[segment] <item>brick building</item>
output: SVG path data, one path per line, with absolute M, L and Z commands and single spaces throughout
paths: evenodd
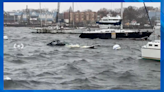
M 82 11 L 84 12 L 77 11 L 73 13 L 72 11 L 70 12 L 64 12 L 64 20 L 66 23 L 70 23 L 68 22 L 72 23 L 73 21 L 73 17 L 74 19 L 75 24 L 79 24 L 90 23 L 96 23 L 97 17 L 97 13 L 90 10 L 86 11 Z

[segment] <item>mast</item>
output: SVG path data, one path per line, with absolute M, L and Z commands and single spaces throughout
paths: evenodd
M 149 17 L 147 8 L 144 2 L 143 3 L 145 8 L 149 21 L 152 28 L 153 30 L 153 27 L 151 21 Z
M 121 2 L 121 25 L 120 29 L 123 29 L 123 2 Z
M 148 12 L 147 8 L 144 2 L 143 3 L 145 8 L 149 21 L 154 33 L 154 41 L 156 39 L 155 35 L 156 35 L 151 22 Z
M 72 3 L 73 9 L 73 29 L 74 27 L 74 3 Z
M 56 22 L 58 26 L 58 22 L 59 14 L 59 9 L 60 5 L 58 1 L 57 13 L 56 20 Z
M 70 16 L 71 8 L 70 6 L 69 13 L 69 27 L 70 25 Z
M 28 6 L 26 4 L 26 22 L 28 22 L 27 19 L 27 8 Z
M 39 3 L 40 7 L 40 14 L 41 24 L 41 28 L 42 26 L 42 22 L 41 13 L 42 15 L 41 8 L 41 3 Z
M 47 12 L 45 8 L 45 27 L 47 24 L 46 25 L 47 22 Z
M 30 12 L 28 8 L 28 5 L 26 5 L 26 19 L 28 26 L 30 23 Z

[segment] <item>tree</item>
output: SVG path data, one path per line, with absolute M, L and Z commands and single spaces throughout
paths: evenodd
M 130 6 L 129 7 L 124 9 L 124 11 L 123 16 L 124 14 L 123 19 L 125 21 L 131 21 L 135 19 L 136 20 L 139 15 L 138 11 L 134 8 L 136 7 Z
M 111 10 L 109 10 L 110 14 L 113 16 L 117 16 L 119 13 L 115 11 Z
M 100 17 L 106 16 L 109 12 L 106 8 L 101 8 L 103 9 L 98 10 L 97 15 L 100 15 Z

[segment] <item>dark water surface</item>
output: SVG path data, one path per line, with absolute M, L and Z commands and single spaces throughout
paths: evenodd
M 145 45 L 148 41 L 123 40 L 119 40 L 105 39 L 107 40 L 99 39 L 93 39 L 95 40 L 88 39 L 84 39 L 78 38 L 79 34 L 32 34 L 31 29 L 27 28 L 6 27 L 3 34 L 9 36 L 9 40 L 4 40 L 4 76 L 7 76 L 13 79 L 11 80 L 4 80 L 4 89 L 46 89 L 51 90 L 64 89 L 160 89 L 160 62 L 156 61 L 149 60 L 145 60 L 141 59 L 141 46 Z M 59 39 L 73 44 L 87 45 L 91 45 L 100 44 L 96 48 L 98 49 L 72 49 L 65 47 L 50 47 L 45 45 L 55 39 Z M 20 50 L 13 48 L 15 43 L 20 44 L 20 43 L 24 44 L 24 49 Z M 121 50 L 113 50 L 112 48 L 114 44 L 118 44 L 121 46 Z

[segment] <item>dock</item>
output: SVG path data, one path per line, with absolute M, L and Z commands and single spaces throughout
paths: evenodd
M 36 30 L 31 33 L 46 34 L 44 33 L 53 34 L 81 34 L 83 31 L 80 29 L 58 29 L 44 28 L 33 28 L 33 30 Z

